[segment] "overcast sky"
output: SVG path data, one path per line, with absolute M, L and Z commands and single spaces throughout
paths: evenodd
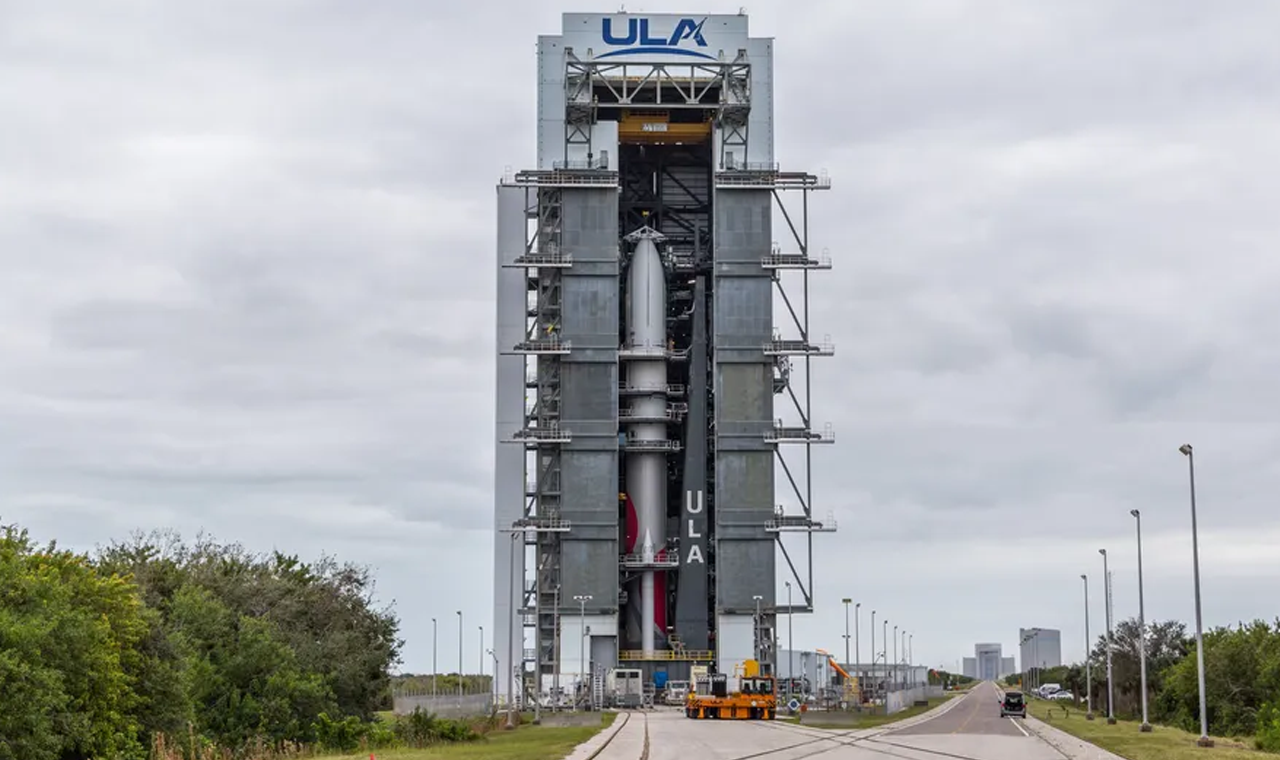
M 1018 626 L 1061 627 L 1068 658 L 1083 649 L 1081 572 L 1091 574 L 1094 631 L 1102 626 L 1101 546 L 1111 550 L 1117 618 L 1137 614 L 1133 507 L 1144 509 L 1147 617 L 1193 619 L 1186 441 L 1196 445 L 1205 624 L 1274 617 L 1280 565 L 1280 256 L 1280 47 L 1280 6 L 1268 1 L 1143 0 L 1072 2 L 792 2 L 749 5 L 753 35 L 776 37 L 777 155 L 787 168 L 830 172 L 835 189 L 813 199 L 812 237 L 836 262 L 814 285 L 813 324 L 837 344 L 814 377 L 816 421 L 833 423 L 838 442 L 816 456 L 815 512 L 834 512 L 841 530 L 816 540 L 817 613 L 794 618 L 796 645 L 841 650 L 845 594 L 863 602 L 861 645 L 868 650 L 868 609 L 914 632 L 916 660 L 953 666 L 981 640 L 1016 648 Z M 313 557 L 324 551 L 376 567 L 381 597 L 396 601 L 407 640 L 405 670 L 430 669 L 432 615 L 441 617 L 441 668 L 456 669 L 456 609 L 465 610 L 466 664 L 478 662 L 476 625 L 491 626 L 494 185 L 505 169 L 533 166 L 536 34 L 559 32 L 559 13 L 617 7 L 489 0 L 461 3 L 304 0 L 0 0 L 0 518 L 80 549 L 161 525 Z M 737 12 L 740 3 L 700 0 L 696 11 Z

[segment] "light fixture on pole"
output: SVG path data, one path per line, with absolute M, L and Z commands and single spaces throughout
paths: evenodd
M 855 603 L 855 625 L 854 632 L 855 640 L 854 661 L 855 667 L 859 664 L 861 659 L 860 652 L 860 611 L 861 603 Z M 860 695 L 862 686 L 862 675 L 861 670 L 858 670 L 858 690 Z
M 1146 648 L 1147 630 L 1145 624 L 1142 555 L 1141 516 L 1139 509 L 1131 509 L 1130 514 L 1135 518 L 1137 528 L 1139 611 L 1139 638 L 1140 678 L 1142 721 L 1139 731 L 1144 733 L 1151 732 L 1152 728 L 1148 721 L 1148 709 Z
M 753 595 L 752 599 L 755 603 L 755 623 L 754 650 L 757 661 L 763 661 L 763 631 L 761 607 L 761 603 L 763 599 L 763 595 Z
M 1086 683 L 1086 720 L 1094 720 L 1094 714 L 1092 710 L 1091 654 L 1090 648 L 1091 642 L 1089 631 L 1088 579 L 1086 574 L 1081 574 L 1081 578 L 1084 583 L 1084 611 L 1085 645 Z
M 580 604 L 580 637 L 579 644 L 580 650 L 579 691 L 583 690 L 586 683 L 585 653 L 587 645 L 587 634 L 585 620 L 585 603 L 594 599 L 592 595 L 576 595 L 572 598 Z M 576 710 L 579 702 L 579 698 L 575 698 L 574 703 L 574 709 Z
M 499 659 L 494 649 L 488 649 L 487 652 L 493 660 L 494 664 L 494 677 L 491 683 L 491 698 L 495 700 L 495 705 L 498 697 L 497 690 L 497 675 L 499 671 Z
M 558 583 L 553 590 L 553 653 L 554 657 L 553 680 L 553 687 L 552 712 L 558 712 L 561 702 L 561 696 L 560 680 L 562 652 L 563 651 L 560 618 L 561 601 L 560 597 L 561 587 Z
M 885 677 L 883 681 L 885 685 L 886 703 L 886 715 L 887 713 L 887 695 L 890 684 L 889 678 L 890 674 L 889 665 L 889 646 L 888 619 L 882 620 L 882 645 L 884 649 L 884 659 Z
M 508 682 L 507 697 L 507 719 L 505 725 L 505 730 L 514 730 L 516 726 L 515 684 L 516 676 L 515 638 L 514 633 L 518 618 L 523 624 L 523 617 L 517 618 L 516 595 L 515 591 L 517 582 L 516 569 L 516 553 L 517 537 L 523 538 L 523 533 L 511 530 L 510 561 L 508 583 L 509 587 L 508 602 L 509 606 L 507 618 L 508 635 L 507 640 L 507 653 L 508 657 L 505 676 Z M 523 644 L 523 631 L 521 639 Z
M 793 623 L 792 600 L 792 586 L 790 581 L 786 581 L 785 584 L 787 590 L 788 606 L 788 653 L 787 662 L 788 696 L 792 693 L 793 664 L 794 650 L 792 621 Z
M 1198 740 L 1198 745 L 1204 747 L 1212 747 L 1214 743 L 1207 735 L 1207 718 L 1203 638 L 1202 631 L 1201 596 L 1198 550 L 1198 535 L 1196 509 L 1196 497 L 1193 448 L 1190 444 L 1183 444 L 1178 450 L 1188 458 L 1192 525 L 1194 581 L 1195 591 L 1197 661 L 1201 736 Z
M 873 609 L 871 613 L 870 628 L 870 642 L 872 658 L 871 659 L 871 667 L 869 675 L 874 679 L 875 664 L 877 657 L 875 646 L 874 625 L 877 611 Z
M 844 635 L 845 645 L 845 659 L 846 667 L 850 662 L 850 634 L 849 607 L 853 600 L 849 598 L 842 598 L 842 604 L 844 605 L 845 617 L 845 631 Z
M 1112 627 L 1112 589 L 1108 566 L 1107 549 L 1100 549 L 1099 552 L 1104 560 L 1104 606 L 1106 626 L 1106 658 L 1108 701 L 1108 716 L 1107 721 L 1109 725 L 1114 725 L 1116 721 L 1114 714 L 1114 697 L 1112 659 L 1113 644 Z

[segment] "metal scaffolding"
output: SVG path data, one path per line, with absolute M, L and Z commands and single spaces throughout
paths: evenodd
M 776 457 L 799 509 L 798 513 L 779 506 L 773 518 L 764 527 L 773 534 L 804 601 L 798 605 L 776 605 L 775 612 L 813 612 L 813 533 L 835 532 L 836 524 L 833 517 L 821 522 L 813 518 L 813 445 L 835 443 L 831 423 L 816 431 L 812 412 L 812 359 L 833 356 L 835 350 L 828 334 L 820 341 L 814 341 L 810 321 L 810 272 L 831 270 L 831 259 L 825 251 L 817 259 L 812 255 L 809 237 L 809 193 L 832 187 L 825 173 L 781 172 L 777 165 L 749 165 L 736 170 L 716 172 L 715 181 L 719 190 L 768 188 L 798 250 L 788 251 L 777 243 L 761 264 L 772 273 L 772 278 L 789 319 L 763 348 L 764 355 L 774 357 L 774 393 L 789 398 L 792 421 L 777 420 L 774 429 L 764 434 L 764 440 L 775 445 Z M 804 533 L 806 578 L 802 579 L 783 537 L 783 533 Z M 782 191 L 800 191 L 800 217 L 797 225 L 781 195 Z M 783 445 L 803 445 L 803 460 L 796 466 L 784 452 Z M 799 304 L 795 303 L 783 274 L 789 273 L 799 280 Z M 794 362 L 802 363 L 804 386 L 797 391 L 793 376 Z M 784 336 L 794 330 L 794 337 Z

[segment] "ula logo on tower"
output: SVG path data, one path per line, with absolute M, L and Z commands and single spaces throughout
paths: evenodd
M 680 18 L 669 36 L 651 34 L 651 18 L 627 17 L 625 32 L 616 31 L 613 17 L 605 16 L 602 22 L 602 37 L 605 44 L 621 48 L 604 53 L 596 59 L 651 54 L 677 55 L 715 60 L 714 55 L 682 45 L 686 40 L 692 40 L 696 48 L 706 48 L 708 44 L 702 34 L 702 28 L 706 18 L 699 21 L 689 18 Z

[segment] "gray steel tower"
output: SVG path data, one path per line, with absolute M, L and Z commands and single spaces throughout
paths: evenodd
M 811 340 L 807 303 L 810 271 L 830 269 L 829 259 L 812 255 L 808 241 L 808 193 L 831 186 L 824 176 L 780 171 L 773 158 L 772 40 L 749 37 L 746 15 L 695 16 L 567 13 L 561 34 L 538 37 L 538 168 L 507 175 L 498 187 L 497 392 L 495 499 L 495 626 L 499 695 L 561 682 L 584 698 L 597 699 L 605 671 L 619 665 L 686 679 L 691 665 L 704 664 L 725 672 L 759 652 L 772 663 L 776 614 L 812 611 L 812 533 L 835 530 L 834 522 L 812 518 L 811 446 L 834 442 L 829 428 L 814 431 L 809 396 L 811 358 L 833 354 L 829 341 Z M 804 602 L 792 608 L 775 603 L 779 547 Z M 808 571 L 797 569 L 786 532 L 800 532 Z M 774 204 L 782 210 L 788 245 L 774 243 Z M 787 295 L 783 274 L 792 270 L 803 286 L 798 298 Z M 775 291 L 789 316 L 781 330 L 773 325 Z M 800 191 L 802 207 L 790 211 L 781 204 L 784 190 Z M 790 444 L 804 452 L 800 462 L 788 463 L 779 449 Z M 775 460 L 784 465 L 786 487 L 775 497 Z

